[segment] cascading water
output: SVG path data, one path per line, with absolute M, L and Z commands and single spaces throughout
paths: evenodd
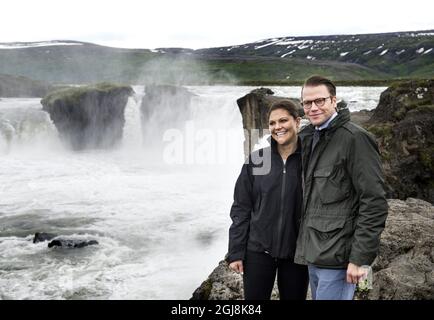
M 0 117 L 0 154 L 10 152 L 12 148 L 24 150 L 30 147 L 31 149 L 46 148 L 48 144 L 56 147 L 58 142 L 57 131 L 51 121 L 48 114 L 41 110 L 40 99 L 13 99 L 10 98 L 1 100 Z
M 143 138 L 141 128 L 141 123 L 140 106 L 144 95 L 142 86 L 134 86 L 133 89 L 135 92 L 134 96 L 130 97 L 126 106 L 124 116 L 125 114 L 125 123 L 123 135 L 123 142 L 122 144 L 124 148 L 136 149 L 141 147 L 143 143 Z
M 0 99 L 0 120 L 2 131 L 0 149 L 0 299 L 187 299 L 224 256 L 227 248 L 227 231 L 230 224 L 229 214 L 234 184 L 243 163 L 243 135 L 241 117 L 235 100 L 253 89 L 248 87 L 187 87 L 194 95 L 188 108 L 188 116 L 172 122 L 165 117 L 141 120 L 140 108 L 143 96 L 143 87 L 137 86 L 135 97 L 131 97 L 125 110 L 125 123 L 122 146 L 111 150 L 90 150 L 75 152 L 65 149 L 59 141 L 57 132 L 46 113 L 42 111 L 39 99 Z M 31 240 L 35 232 L 42 231 L 77 238 L 96 239 L 100 244 L 73 250 L 48 248 L 46 242 L 33 244 Z M 378 101 L 381 88 L 351 88 L 346 91 L 348 102 L 353 95 L 359 97 L 357 108 L 370 108 L 369 101 Z M 298 88 L 273 88 L 277 95 L 297 96 Z M 176 113 L 176 107 L 168 106 L 160 114 Z M 149 138 L 158 142 L 158 149 L 145 142 Z M 147 127 L 150 137 L 142 137 L 143 125 Z M 13 138 L 9 140 L 2 137 L 10 134 Z

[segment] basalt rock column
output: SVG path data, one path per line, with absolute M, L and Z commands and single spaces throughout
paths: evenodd
M 64 89 L 51 93 L 41 100 L 44 110 L 48 112 L 58 131 L 63 142 L 75 150 L 98 148 L 110 148 L 116 145 L 121 141 L 123 134 L 123 129 L 125 121 L 124 112 L 129 96 L 133 94 L 132 88 L 128 86 L 117 85 L 105 83 L 95 85 Z
M 299 100 L 275 96 L 273 91 L 267 88 L 259 88 L 252 91 L 243 97 L 239 98 L 237 101 L 238 106 L 242 116 L 245 140 L 244 141 L 244 155 L 247 157 L 253 149 L 255 145 L 264 135 L 268 134 L 268 118 L 267 120 L 268 111 L 272 103 L 284 99 L 288 99 L 294 102 L 299 108 L 301 112 L 302 109 Z

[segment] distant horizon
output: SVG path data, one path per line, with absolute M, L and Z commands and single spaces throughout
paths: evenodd
M 100 43 L 92 41 L 81 40 L 73 39 L 55 39 L 45 40 L 23 41 L 16 41 L 0 42 L 0 45 L 17 44 L 33 44 L 37 43 L 62 42 L 68 42 L 87 43 L 96 45 L 101 46 L 122 49 L 152 50 L 161 49 L 165 49 L 169 48 L 174 49 L 179 49 L 198 50 L 211 48 L 228 47 L 247 44 L 250 43 L 258 43 L 263 42 L 268 40 L 286 38 L 313 38 L 317 37 L 340 36 L 348 36 L 371 35 L 382 34 L 405 33 L 413 33 L 433 32 L 434 36 L 434 27 L 430 29 L 416 30 L 390 31 L 384 32 L 353 33 L 342 33 L 310 35 L 297 35 L 277 36 L 255 40 L 251 42 L 235 43 L 228 45 L 196 48 L 173 46 L 158 47 L 154 48 L 136 47 L 118 47 L 107 45 Z M 0 47 L 0 49 L 6 49 Z
M 432 15 L 434 3 L 428 0 L 397 0 L 392 3 L 372 0 L 349 4 L 338 0 L 311 0 L 307 2 L 289 2 L 285 0 L 269 0 L 265 2 L 258 0 L 240 1 L 226 0 L 214 1 L 186 0 L 182 1 L 168 0 L 149 1 L 131 0 L 106 0 L 103 4 L 98 1 L 77 0 L 73 3 L 60 0 L 15 0 L 5 2 L 2 6 L 2 19 L 0 19 L 0 43 L 48 41 L 55 39 L 64 39 L 93 43 L 109 47 L 130 49 L 187 48 L 195 50 L 205 48 L 226 47 L 270 38 L 339 35 L 374 34 L 379 33 L 402 32 L 406 30 L 430 30 L 434 28 L 434 20 Z

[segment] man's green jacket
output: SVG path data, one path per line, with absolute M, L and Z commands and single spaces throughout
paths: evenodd
M 349 262 L 353 263 L 359 266 L 371 264 L 375 258 L 379 247 L 380 235 L 384 228 L 388 210 L 387 202 L 385 197 L 383 173 L 377 144 L 372 136 L 364 129 L 350 122 L 350 114 L 348 109 L 341 109 L 326 129 L 320 130 L 320 138 L 312 151 L 312 142 L 315 129 L 311 124 L 299 132 L 302 143 L 303 188 L 304 190 L 303 211 L 294 262 L 302 264 L 311 264 L 318 267 L 333 268 L 346 268 Z

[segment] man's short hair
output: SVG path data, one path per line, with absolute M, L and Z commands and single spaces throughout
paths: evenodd
M 324 77 L 317 75 L 316 75 L 309 77 L 304 83 L 303 88 L 309 86 L 314 86 L 325 85 L 327 88 L 331 96 L 336 96 L 336 87 L 334 83 L 330 80 Z
M 278 109 L 282 109 L 285 110 L 295 119 L 299 117 L 299 109 L 292 101 L 285 99 L 281 99 L 271 104 L 271 105 L 268 112 L 267 119 L 271 118 L 270 117 L 271 112 Z

